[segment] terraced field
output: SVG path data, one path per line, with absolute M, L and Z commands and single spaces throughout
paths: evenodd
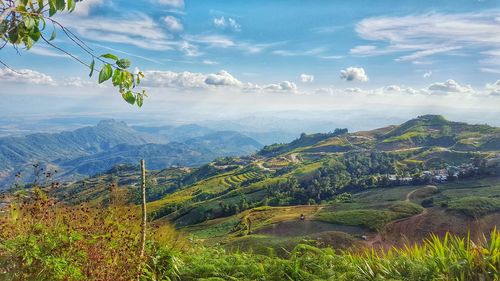
M 242 182 L 250 180 L 255 178 L 259 176 L 259 174 L 255 171 L 252 171 L 248 172 L 236 175 L 232 175 L 224 178 L 222 181 L 222 183 L 229 187 L 234 187 L 239 186 Z

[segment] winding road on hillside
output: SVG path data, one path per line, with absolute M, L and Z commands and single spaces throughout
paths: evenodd
M 437 190 L 439 189 L 436 186 L 432 185 L 427 185 L 427 186 L 420 188 L 415 189 L 406 194 L 406 200 L 404 201 L 409 202 L 411 201 L 411 196 L 416 192 L 423 189 L 432 189 L 436 191 Z
M 366 241 L 364 242 L 367 246 L 372 248 L 376 245 L 383 245 L 384 241 L 383 237 L 382 237 L 381 233 L 377 233 L 373 238 Z M 427 208 L 423 208 L 423 210 L 421 213 L 408 217 L 396 220 L 388 223 L 385 228 L 389 225 L 395 224 L 398 223 L 411 219 L 413 219 L 424 216 L 428 214 L 428 212 Z M 406 194 L 405 202 L 411 202 L 411 198 L 417 191 L 425 189 L 429 189 L 438 190 L 437 186 L 431 185 L 427 185 L 427 186 L 419 188 L 412 190 Z

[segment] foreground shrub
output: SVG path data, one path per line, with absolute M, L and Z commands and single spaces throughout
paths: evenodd
M 46 197 L 41 191 L 35 189 L 33 194 L 23 195 L 16 199 L 7 215 L 0 217 L 0 280 L 131 280 L 136 280 L 138 275 L 152 272 L 155 276 L 159 274 L 175 276 L 175 270 L 170 269 L 175 262 L 167 258 L 174 250 L 183 240 L 180 234 L 167 225 L 160 228 L 153 227 L 149 232 L 151 236 L 162 242 L 162 247 L 150 242 L 145 258 L 141 260 L 138 252 L 140 248 L 140 220 L 138 216 L 139 210 L 134 206 L 108 204 L 104 206 L 85 204 L 74 206 L 66 206 Z M 149 278 L 145 276 L 143 280 L 166 280 Z M 168 267 L 165 271 L 161 266 Z

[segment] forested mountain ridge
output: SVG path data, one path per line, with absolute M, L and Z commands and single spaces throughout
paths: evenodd
M 33 181 L 34 165 L 40 170 L 49 171 L 61 180 L 70 180 L 105 172 L 117 164 L 134 163 L 143 158 L 147 159 L 151 168 L 160 169 L 173 165 L 191 166 L 204 164 L 220 156 L 242 155 L 255 152 L 262 147 L 260 143 L 244 135 L 234 132 L 220 132 L 194 125 L 185 125 L 177 127 L 150 128 L 144 127 L 131 127 L 123 122 L 112 120 L 104 120 L 93 126 L 81 128 L 73 131 L 52 134 L 44 133 L 33 134 L 22 137 L 10 137 L 0 138 L 0 186 L 7 187 L 13 184 L 18 178 L 22 181 L 29 182 Z

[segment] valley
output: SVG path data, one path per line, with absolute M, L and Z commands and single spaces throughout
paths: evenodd
M 397 126 L 350 134 L 342 128 L 326 134 L 302 135 L 292 143 L 267 146 L 254 155 L 220 158 L 199 167 L 176 167 L 148 172 L 148 210 L 151 223 L 158 226 L 168 223 L 208 245 L 222 244 L 231 249 L 251 250 L 264 253 L 271 248 L 279 252 L 281 248 L 289 249 L 306 240 L 317 246 L 328 246 L 340 249 L 370 247 L 389 248 L 407 243 L 419 243 L 432 233 L 442 235 L 448 232 L 462 236 L 470 234 L 473 239 L 481 239 L 481 235 L 492 231 L 500 220 L 500 185 L 499 148 L 500 129 L 483 125 L 471 125 L 449 121 L 440 116 L 428 115 L 419 117 Z M 109 196 L 108 188 L 112 184 L 129 193 L 127 201 L 137 202 L 138 167 L 121 165 L 103 174 L 67 184 L 60 188 L 52 191 L 52 195 L 72 204 L 87 202 L 100 205 Z

